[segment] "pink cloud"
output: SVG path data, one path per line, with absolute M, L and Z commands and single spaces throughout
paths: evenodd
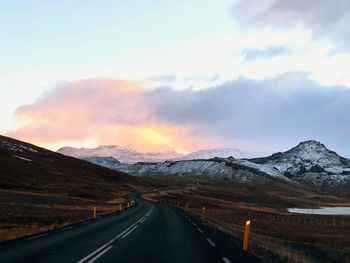
M 48 145 L 63 142 L 77 142 L 91 139 L 100 144 L 132 145 L 142 150 L 155 150 L 170 147 L 180 150 L 186 150 L 193 147 L 198 138 L 192 140 L 186 135 L 189 125 L 178 126 L 165 122 L 154 116 L 154 103 L 147 96 L 147 91 L 143 89 L 142 83 L 121 80 L 107 79 L 89 79 L 59 85 L 45 94 L 33 104 L 19 107 L 16 112 L 16 116 L 25 121 L 25 125 L 6 135 L 42 145 Z

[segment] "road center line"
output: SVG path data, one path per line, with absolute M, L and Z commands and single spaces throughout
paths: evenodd
M 93 263 L 95 261 L 104 254 L 112 248 L 114 246 L 110 246 L 104 250 L 89 261 L 87 262 L 89 263 Z
M 109 245 L 117 239 L 124 235 L 127 232 L 136 225 L 147 216 L 147 214 L 144 216 L 132 225 L 123 231 L 117 236 L 110 240 L 110 241 L 103 245 L 99 248 L 79 261 L 76 263 L 82 263 L 84 262 L 93 256 L 98 253 L 103 249 Z
M 37 235 L 29 238 L 26 239 L 29 240 L 30 240 L 38 238 L 43 237 L 48 235 L 48 233 L 44 233 L 44 234 Z
M 204 231 L 199 228 L 196 229 L 201 233 L 204 233 L 202 232 Z
M 232 262 L 225 257 L 222 258 L 223 262 L 227 263 L 231 263 Z
M 127 236 L 134 230 L 137 228 L 137 225 L 135 226 L 125 234 L 120 238 L 123 239 Z
M 210 245 L 214 247 L 215 246 L 216 246 L 211 239 L 207 238 L 206 239 Z

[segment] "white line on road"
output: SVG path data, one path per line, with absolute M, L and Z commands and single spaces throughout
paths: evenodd
M 231 263 L 232 262 L 225 257 L 222 258 L 223 262 L 227 263 Z
M 38 238 L 43 237 L 48 235 L 48 233 L 43 233 L 45 234 L 37 235 L 26 239 L 29 240 L 30 240 Z
M 210 245 L 214 247 L 215 245 L 211 239 L 207 238 L 206 239 Z
M 93 263 L 95 261 L 104 254 L 112 248 L 114 246 L 110 246 L 104 250 L 96 256 L 89 261 L 87 262 L 89 263 Z
M 120 238 L 123 239 L 127 236 L 134 230 L 137 228 L 137 225 L 135 226 L 125 234 Z
M 136 225 L 147 216 L 148 213 L 132 225 L 119 234 L 119 235 L 112 239 L 108 242 L 96 250 L 79 261 L 76 263 L 82 263 L 84 262 L 93 256 L 98 253 L 103 249 L 109 245 L 117 239 L 124 235 L 127 232 Z
M 196 223 L 193 222 L 192 225 L 195 226 L 196 226 Z
M 145 218 L 141 221 L 140 222 L 141 225 L 147 218 L 148 217 Z
M 204 233 L 202 232 L 204 231 L 199 228 L 196 229 L 201 233 Z

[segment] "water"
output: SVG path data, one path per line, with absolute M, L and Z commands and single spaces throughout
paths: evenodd
M 323 215 L 350 215 L 350 207 L 324 207 L 315 209 L 307 208 L 288 208 L 288 211 L 292 213 L 310 214 Z

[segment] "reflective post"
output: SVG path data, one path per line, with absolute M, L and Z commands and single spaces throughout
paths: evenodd
M 246 220 L 245 228 L 244 239 L 243 246 L 243 250 L 246 250 L 244 251 L 248 250 L 249 237 L 250 231 L 251 222 L 249 219 L 247 222 Z

